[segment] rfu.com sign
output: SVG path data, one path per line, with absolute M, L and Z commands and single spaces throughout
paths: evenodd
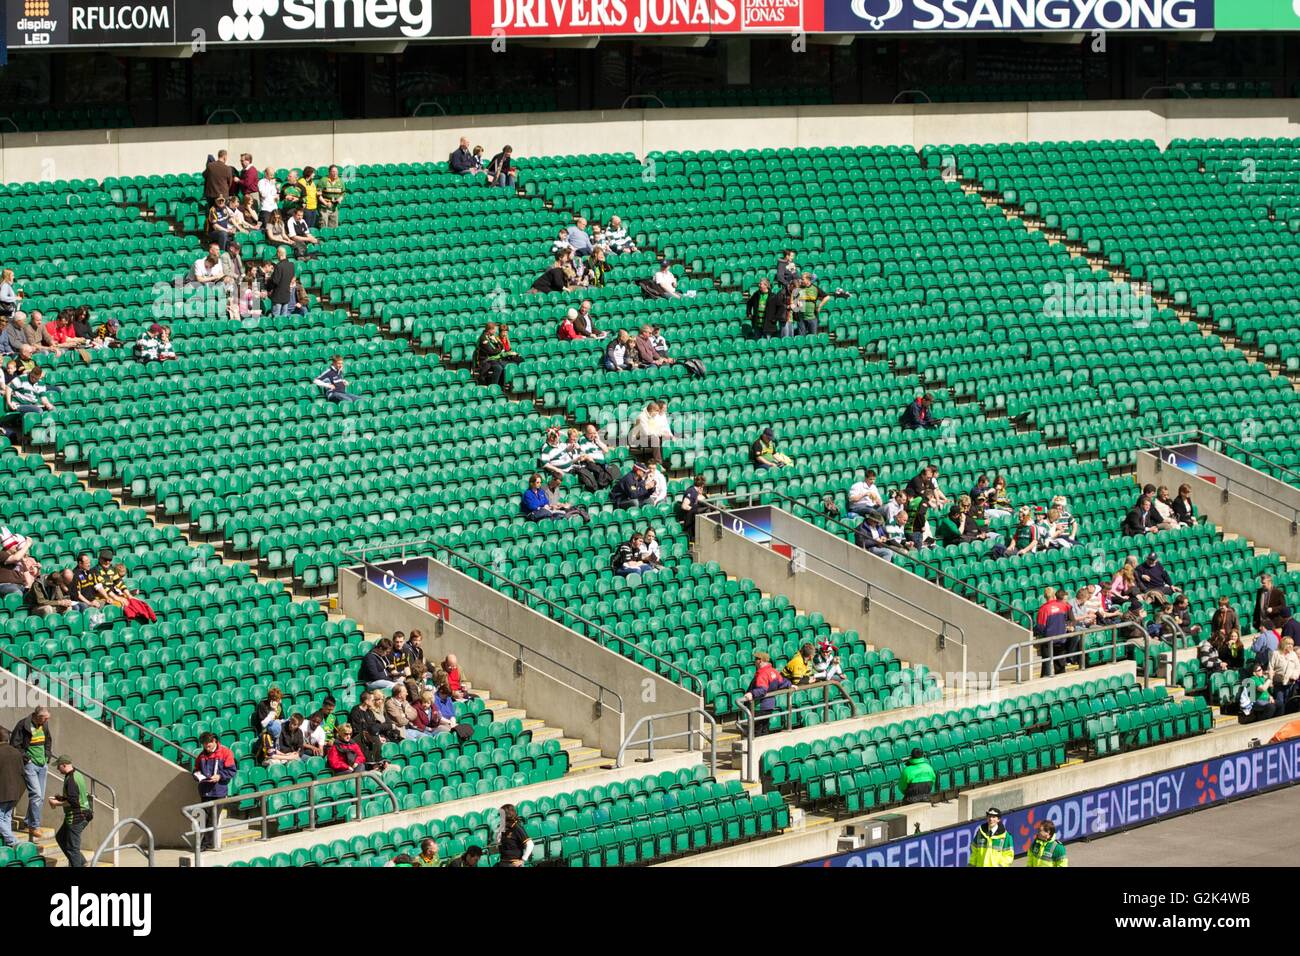
M 767 31 L 798 32 L 805 29 L 805 5 L 810 7 L 819 0 L 472 0 L 472 29 L 475 36 L 548 36 L 609 34 L 732 33 L 747 31 Z

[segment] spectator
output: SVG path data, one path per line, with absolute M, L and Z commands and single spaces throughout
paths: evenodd
M 291 762 L 301 759 L 306 742 L 303 727 L 305 720 L 302 714 L 294 713 L 282 724 L 281 729 L 267 757 L 267 763 Z
M 0 318 L 11 319 L 16 316 L 22 314 L 22 305 L 23 291 L 15 288 L 15 272 L 11 269 L 4 269 L 0 274 Z
M 995 475 L 991 493 L 987 496 L 985 514 L 989 519 L 994 520 L 1011 516 L 1013 505 L 1008 493 L 1006 479 L 1000 475 Z
M 452 173 L 464 175 L 471 175 L 476 172 L 474 158 L 470 148 L 470 139 L 461 136 L 457 149 L 450 154 L 449 161 L 449 168 Z
M 218 197 L 208 212 L 206 221 L 209 241 L 215 244 L 221 249 L 225 249 L 236 230 L 227 201 L 226 197 Z
M 317 255 L 315 248 L 321 241 L 312 233 L 310 223 L 306 217 L 306 210 L 302 208 L 297 208 L 287 223 L 287 237 L 294 247 L 299 258 L 315 259 Z
M 1296 695 L 1297 682 L 1300 678 L 1300 657 L 1295 648 L 1295 641 L 1290 637 L 1286 637 L 1281 640 L 1277 652 L 1271 655 L 1267 672 L 1272 685 L 1272 691 L 1276 706 L 1276 713 L 1281 714 L 1287 711 L 1290 703 Z
M 73 610 L 84 610 L 85 606 L 72 598 L 73 574 L 72 569 L 64 569 L 35 580 L 27 594 L 27 605 L 28 613 L 38 617 L 57 615 Z
M 314 230 L 318 221 L 319 203 L 319 188 L 316 179 L 316 171 L 314 167 L 308 165 L 303 171 L 301 182 L 303 190 L 303 216 L 309 229 Z
M 464 854 L 448 863 L 448 867 L 460 867 L 475 868 L 479 866 L 483 853 L 483 849 L 475 844 L 466 848 Z
M 693 478 L 692 483 L 683 493 L 677 504 L 677 515 L 689 544 L 694 542 L 697 529 L 697 516 L 707 508 L 706 480 L 703 475 L 698 475 Z
M 1140 497 L 1136 505 L 1126 515 L 1121 530 L 1124 536 L 1139 536 L 1158 531 L 1156 517 L 1151 511 L 1151 500 L 1145 496 Z
M 591 238 L 587 232 L 587 221 L 583 216 L 578 216 L 573 225 L 568 228 L 566 235 L 567 241 L 575 256 L 584 258 L 590 255 L 594 250 Z
M 564 492 L 561 486 L 562 480 L 559 475 L 552 475 L 544 488 L 548 503 L 548 507 L 554 515 L 565 518 L 573 517 L 585 522 L 591 519 L 586 508 L 564 502 L 562 499 Z
M 1227 665 L 1220 657 L 1217 651 L 1209 641 L 1204 641 L 1199 644 L 1197 657 L 1199 666 L 1206 672 L 1207 676 L 1227 670 Z
M 162 325 L 154 323 L 149 326 L 136 343 L 134 349 L 134 356 L 137 361 L 144 363 L 159 361 L 160 357 Z
M 423 646 L 423 635 L 421 630 L 413 628 L 405 644 L 403 651 L 410 674 L 418 680 L 424 680 L 430 669 L 430 666 L 425 657 Z M 417 703 L 413 697 L 412 704 Z
M 442 863 L 439 857 L 436 841 L 430 837 L 424 837 L 420 843 L 420 854 L 414 858 L 413 866 L 422 868 L 433 867 L 441 867 Z
M 936 784 L 937 776 L 933 767 L 925 757 L 921 747 L 913 747 L 909 760 L 903 765 L 898 786 L 898 799 L 907 804 L 928 802 Z
M 1256 722 L 1269 719 L 1276 714 L 1277 708 L 1272 692 L 1272 684 L 1261 663 L 1257 660 L 1252 666 L 1251 675 L 1241 683 L 1238 700 L 1241 723 Z
M 1048 587 L 1044 589 L 1044 600 L 1037 612 L 1034 633 L 1036 638 L 1048 639 L 1037 645 L 1042 661 L 1040 677 L 1049 677 L 1054 672 L 1058 674 L 1065 670 L 1065 661 L 1059 657 L 1054 661 L 1050 659 L 1062 651 L 1073 652 L 1077 648 L 1069 646 L 1069 640 L 1063 640 L 1067 632 L 1070 616 L 1070 607 L 1068 602 L 1059 596 L 1056 588 Z M 1077 644 L 1079 639 L 1077 637 L 1072 640 Z
M 776 267 L 776 281 L 779 286 L 786 288 L 792 287 L 799 279 L 800 272 L 795 260 L 795 250 L 785 250 Z
M 1112 603 L 1123 601 L 1137 601 L 1139 592 L 1136 571 L 1136 559 L 1129 558 L 1112 579 L 1110 586 L 1107 593 Z
M 623 371 L 630 370 L 633 366 L 629 360 L 629 350 L 632 346 L 631 340 L 626 330 L 619 330 L 616 336 L 612 337 L 605 349 L 602 367 L 607 371 Z
M 765 338 L 768 334 L 763 326 L 766 316 L 767 304 L 772 295 L 770 281 L 766 278 L 761 278 L 757 288 L 749 297 L 746 304 L 746 316 L 749 326 L 746 331 L 747 337 L 754 339 Z
M 456 697 L 450 686 L 448 680 L 444 678 L 439 684 L 433 699 L 434 711 L 437 717 L 437 725 L 430 724 L 433 733 L 445 733 L 453 731 L 458 725 L 456 718 Z
M 281 205 L 280 210 L 283 219 L 286 223 L 296 215 L 297 211 L 303 209 L 305 198 L 305 185 L 300 181 L 298 170 L 288 170 L 287 180 L 281 189 Z
M 557 234 L 557 238 L 553 242 L 550 248 L 550 255 L 557 260 L 562 258 L 564 253 L 572 251 L 572 247 L 569 242 L 568 235 L 568 229 L 564 227 L 560 227 Z
M 607 487 L 618 478 L 617 469 L 605 462 L 608 447 L 593 424 L 587 424 L 584 435 L 580 438 L 576 429 L 570 429 L 567 451 L 573 462 L 572 471 L 586 490 L 594 492 Z
M 367 758 L 362 747 L 352 739 L 354 730 L 351 724 L 347 722 L 337 725 L 334 739 L 326 748 L 326 764 L 331 773 L 336 776 L 366 770 Z
M 198 796 L 201 803 L 222 799 L 229 795 L 229 785 L 238 772 L 233 752 L 219 742 L 217 735 L 212 732 L 203 732 L 199 738 L 200 750 L 194 761 L 193 775 L 198 785 Z M 219 807 L 214 806 L 204 809 L 204 831 L 200 843 L 200 849 L 209 850 L 214 849 L 216 833 L 220 825 L 221 811 Z
M 1181 588 L 1175 586 L 1155 553 L 1148 554 L 1145 561 L 1137 570 L 1138 591 L 1145 598 L 1153 592 L 1169 596 L 1181 592 Z
M 53 411 L 54 406 L 47 396 L 48 390 L 42 380 L 45 372 L 39 367 L 33 367 L 31 370 L 14 378 L 5 388 L 5 402 L 7 410 L 19 415 L 38 414 L 44 411 Z
M 217 199 L 228 199 L 235 180 L 234 170 L 229 166 L 227 150 L 223 149 L 217 152 L 216 157 L 209 156 L 203 176 L 204 190 L 204 196 L 209 208 L 215 205 Z
M 607 337 L 608 333 L 595 330 L 592 314 L 592 300 L 584 299 L 579 308 L 573 324 L 576 331 L 580 337 L 603 339 Z
M 888 538 L 883 527 L 884 521 L 880 514 L 868 512 L 856 528 L 854 540 L 857 546 L 881 559 L 892 563 L 896 550 L 900 550 Z
M 271 212 L 271 217 L 265 228 L 265 234 L 267 242 L 275 246 L 277 251 L 281 248 L 287 249 L 294 246 L 288 234 L 285 219 L 279 209 Z
M 655 570 L 654 566 L 638 557 L 643 545 L 643 536 L 638 532 L 634 532 L 628 541 L 618 546 L 611 558 L 611 568 L 615 574 L 622 576 L 628 576 Z
M 1265 668 L 1269 667 L 1272 656 L 1278 651 L 1280 644 L 1280 633 L 1274 628 L 1266 627 L 1260 630 L 1251 648 L 1256 663 Z
M 207 255 L 195 261 L 193 268 L 193 279 L 195 283 L 205 286 L 224 285 L 225 275 L 221 257 L 221 247 L 216 241 L 209 244 Z
M 385 705 L 385 714 L 389 721 L 394 724 L 402 734 L 405 739 L 412 740 L 420 739 L 425 733 L 415 727 L 415 723 L 417 715 L 414 707 L 410 702 L 405 684 L 399 682 L 393 686 L 391 694 Z
M 39 566 L 30 555 L 32 543 L 30 538 L 12 532 L 9 528 L 0 526 L 0 595 L 15 593 L 22 594 L 28 591 L 36 580 Z
M 1220 656 L 1226 659 L 1230 656 L 1224 652 L 1235 641 L 1239 644 L 1241 636 L 1239 618 L 1235 609 L 1231 606 L 1229 596 L 1221 595 L 1218 600 L 1218 606 L 1211 619 L 1210 625 L 1211 629 L 1210 641 Z
M 142 621 L 146 623 L 154 623 L 157 616 L 150 606 L 131 591 L 126 583 L 127 571 L 123 563 L 113 561 L 113 552 L 106 548 L 99 552 L 99 564 L 95 572 L 95 588 L 106 603 L 114 605 L 122 609 L 124 618 L 128 621 Z
M 404 677 L 405 663 L 399 666 L 393 659 L 393 642 L 387 638 L 380 638 L 363 658 L 360 673 L 360 681 L 370 690 L 387 690 L 394 687 Z
M 928 392 L 913 400 L 906 408 L 901 419 L 901 423 L 904 428 L 911 430 L 936 428 L 942 424 L 943 420 L 933 416 L 933 397 Z
M 653 527 L 647 527 L 642 534 L 642 543 L 637 555 L 638 560 L 644 561 L 650 564 L 656 569 L 662 568 L 662 554 L 656 531 Z
M 280 734 L 283 724 L 283 691 L 277 686 L 271 686 L 268 691 L 267 696 L 255 708 L 253 720 L 253 729 L 260 734 L 264 733 L 274 741 Z
M 346 183 L 339 175 L 338 165 L 331 165 L 328 169 L 328 174 L 326 178 L 321 184 L 318 192 L 319 198 L 319 224 L 321 228 L 336 228 L 339 224 L 339 211 L 346 192 Z
M 521 514 L 529 521 L 539 521 L 551 519 L 564 519 L 566 515 L 553 511 L 550 506 L 550 500 L 543 486 L 543 476 L 536 473 L 530 476 L 527 487 L 521 496 L 520 505 Z
M 677 290 L 678 283 L 668 259 L 660 260 L 660 269 L 655 275 L 653 280 L 663 291 L 665 297 L 675 299 L 683 297 Z
M 427 735 L 434 735 L 437 731 L 439 720 L 434 702 L 434 691 L 419 685 L 417 693 L 410 698 L 415 714 L 413 722 L 413 727 Z
M 794 333 L 794 326 L 792 316 L 792 293 L 790 288 L 779 284 L 768 296 L 764 308 L 763 320 L 761 336 L 765 338 L 776 337 L 791 337 Z
M 662 463 L 664 446 L 674 438 L 664 402 L 651 401 L 638 416 L 628 436 L 628 444 L 635 452 L 639 452 L 642 459 Z
M 501 386 L 504 382 L 504 365 L 508 363 L 518 363 L 523 359 L 510 348 L 506 334 L 506 327 L 489 321 L 478 341 L 474 358 L 475 371 L 480 384 Z
M 1044 545 L 1046 549 L 1059 549 L 1063 550 L 1078 546 L 1078 524 L 1068 513 L 1064 513 L 1062 507 L 1054 506 L 1046 513 L 1046 534 L 1044 538 Z
M 469 699 L 472 686 L 458 662 L 456 655 L 450 654 L 442 661 L 441 668 L 445 675 L 445 681 L 454 699 L 459 700 Z
M 823 495 L 822 505 L 823 513 L 827 518 L 838 521 L 842 517 L 842 513 L 832 494 Z
M 267 166 L 257 188 L 259 199 L 260 220 L 264 230 L 269 226 L 274 214 L 278 213 L 280 194 L 279 184 L 275 177 L 275 168 Z
M 791 460 L 786 456 L 776 451 L 774 443 L 774 432 L 771 427 L 766 427 L 751 445 L 750 450 L 751 463 L 760 470 L 775 469 L 791 465 Z
M 76 310 L 69 308 L 61 309 L 56 318 L 45 324 L 45 331 L 57 351 L 61 351 L 75 348 L 83 348 L 89 346 L 89 339 L 78 336 L 73 320 Z
M 822 640 L 817 645 L 817 649 L 812 662 L 814 680 L 820 682 L 843 682 L 845 675 L 841 665 L 837 648 L 828 640 Z
M 814 648 L 811 642 L 804 642 L 797 651 L 784 666 L 781 673 L 793 686 L 798 686 L 811 683 L 812 679 L 812 668 L 811 663 L 814 656 Z
M 18 845 L 12 827 L 13 813 L 18 801 L 25 794 L 24 763 L 24 755 L 17 749 L 9 745 L 10 735 L 7 729 L 0 727 L 0 844 L 12 849 Z
M 314 380 L 313 384 L 322 389 L 324 395 L 329 401 L 337 403 L 346 403 L 360 401 L 361 397 L 347 392 L 348 381 L 343 377 L 344 361 L 342 355 L 334 355 L 328 368 Z
M 76 600 L 89 607 L 102 607 L 104 602 L 95 588 L 95 570 L 90 552 L 81 552 L 78 556 L 73 575 L 73 594 Z
M 794 289 L 793 310 L 797 320 L 797 333 L 801 335 L 811 335 L 818 333 L 820 311 L 830 298 L 815 283 L 813 274 L 805 271 Z
M 360 696 L 359 702 L 350 712 L 347 723 L 352 729 L 352 738 L 361 749 L 364 755 L 367 769 L 383 769 L 387 764 L 382 758 L 382 748 L 385 741 L 395 742 L 400 739 L 400 733 L 383 719 L 383 693 L 365 689 Z M 336 743 L 340 738 L 339 733 L 342 725 L 338 725 L 335 732 Z
M 663 470 L 659 465 L 652 461 L 646 463 L 644 469 L 644 482 L 651 493 L 645 502 L 652 505 L 664 503 L 668 496 L 668 482 Z
M 70 757 L 60 756 L 56 762 L 57 769 L 63 777 L 63 794 L 50 797 L 49 803 L 52 808 L 63 808 L 65 819 L 55 835 L 56 843 L 63 852 L 70 868 L 81 868 L 85 866 L 85 859 L 81 850 L 81 837 L 85 828 L 93 818 L 92 792 L 89 782 L 81 772 L 76 770 Z
M 242 198 L 256 195 L 258 191 L 259 171 L 254 163 L 252 155 L 246 152 L 239 155 L 240 169 L 233 182 L 234 196 Z
M 523 867 L 534 852 L 534 844 L 521 822 L 513 804 L 505 804 L 500 808 L 501 820 L 497 841 L 499 857 L 498 867 Z
M 1279 612 L 1280 625 L 1278 629 L 1281 638 L 1291 637 L 1295 641 L 1300 642 L 1300 622 L 1294 618 L 1289 607 L 1283 607 Z
M 1274 579 L 1270 573 L 1264 572 L 1260 577 L 1260 586 L 1256 593 L 1252 616 L 1252 626 L 1256 631 L 1268 627 L 1279 627 L 1283 618 L 1281 612 L 1287 605 L 1286 595 L 1282 589 L 1274 586 Z
M 628 232 L 619 216 L 613 215 L 610 220 L 605 235 L 605 241 L 609 252 L 615 255 L 619 255 L 638 252 L 638 248 Z
M 1026 506 L 1022 506 L 1018 514 L 1017 525 L 1013 533 L 1009 544 L 1005 550 L 1008 555 L 1022 555 L 1036 552 L 1041 548 L 1036 527 L 1031 509 Z
M 10 745 L 22 754 L 23 775 L 28 801 L 27 813 L 24 825 L 29 836 L 34 840 L 40 838 L 43 805 L 45 800 L 48 768 L 52 761 L 53 747 L 53 733 L 49 723 L 50 713 L 48 707 L 36 707 L 30 715 L 17 721 L 11 732 Z
M 327 736 L 325 726 L 326 715 L 323 709 L 310 714 L 301 730 L 303 739 L 301 752 L 304 756 L 323 757 L 325 753 L 327 742 Z
M 552 428 L 547 431 L 545 442 L 538 461 L 539 468 L 551 475 L 562 477 L 572 471 L 574 466 L 574 449 L 569 444 L 561 442 L 558 428 Z
M 631 470 L 611 485 L 610 494 L 610 501 L 616 508 L 625 509 L 638 507 L 647 502 L 652 493 L 645 481 L 645 467 L 639 464 L 634 466 Z
M 581 339 L 586 337 L 578 332 L 575 327 L 574 322 L 578 317 L 578 313 L 576 309 L 570 308 L 563 319 L 562 319 L 557 332 L 557 338 L 561 341 L 571 341 Z
M 1190 485 L 1184 483 L 1179 486 L 1178 494 L 1171 503 L 1171 508 L 1176 519 L 1180 525 L 1190 526 L 1196 523 L 1197 513 L 1192 501 Z
M 501 152 L 493 157 L 487 168 L 487 183 L 491 186 L 495 186 L 505 189 L 514 189 L 517 184 L 517 173 L 512 166 L 512 157 L 513 151 L 511 146 L 505 145 Z
M 1084 630 L 1104 625 L 1106 612 L 1098 589 L 1090 585 L 1085 585 L 1077 589 L 1075 596 L 1069 603 L 1069 619 L 1075 629 Z
M 753 731 L 755 736 L 763 735 L 772 731 L 771 720 L 777 699 L 771 695 L 775 692 L 792 686 L 789 680 L 776 670 L 766 652 L 758 651 L 754 653 L 755 671 L 747 691 L 740 700 L 744 702 L 754 702 L 758 707 L 753 711 Z
M 1179 593 L 1174 599 L 1171 608 L 1163 614 L 1161 620 L 1166 626 L 1162 631 L 1162 635 L 1174 636 L 1176 632 L 1171 625 L 1175 625 L 1182 635 L 1194 641 L 1198 641 L 1202 630 L 1201 625 L 1192 623 L 1188 598 L 1185 594 Z
M 652 340 L 652 328 L 648 325 L 643 325 L 635 341 L 636 357 L 638 364 L 643 367 L 651 367 L 675 364 L 675 360 L 659 352 Z
M 1180 526 L 1176 516 L 1167 486 L 1160 486 L 1151 501 L 1151 515 L 1157 528 L 1161 530 L 1171 530 Z
M 867 469 L 863 478 L 851 486 L 848 492 L 848 511 L 854 514 L 861 515 L 872 514 L 881 515 L 884 506 L 880 491 L 876 483 L 877 474 L 874 469 Z

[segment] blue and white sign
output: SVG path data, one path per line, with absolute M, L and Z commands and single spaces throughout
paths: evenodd
M 1050 819 L 1057 827 L 1057 836 L 1066 843 L 1154 821 L 1177 814 L 1205 808 L 1219 802 L 1300 782 L 1300 739 L 1292 739 L 1176 768 L 1005 813 L 1002 821 L 1012 834 L 1018 856 L 1028 851 L 1039 822 Z M 800 863 L 803 867 L 962 867 L 967 865 L 972 838 L 982 820 L 918 835 L 871 848 Z
M 368 565 L 365 570 L 367 581 L 405 599 L 423 599 L 428 587 L 428 561 L 425 557 L 404 561 L 392 561 L 377 565 Z
M 1214 28 L 1214 0 L 825 0 L 824 29 L 828 32 L 903 32 L 996 31 L 1201 30 Z

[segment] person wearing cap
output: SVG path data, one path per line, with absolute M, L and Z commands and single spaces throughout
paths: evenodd
M 1035 838 L 1028 851 L 1027 866 L 1031 868 L 1042 867 L 1054 867 L 1061 868 L 1068 867 L 1068 859 L 1064 845 L 1055 837 L 1056 826 L 1050 819 L 1038 822 Z
M 978 827 L 972 838 L 968 866 L 985 868 L 992 867 L 1010 867 L 1014 858 L 1014 848 L 1010 834 L 1002 824 L 1000 811 L 996 808 L 989 808 L 984 823 Z
M 750 454 L 751 461 L 757 469 L 766 470 L 780 467 L 775 459 L 774 432 L 772 428 L 768 427 L 762 431 L 760 435 L 751 445 Z
M 919 747 L 914 747 L 907 762 L 903 765 L 898 784 L 898 798 L 905 804 L 927 802 L 933 794 L 937 778 L 936 772 Z
M 625 509 L 635 508 L 647 503 L 652 494 L 652 490 L 646 483 L 646 466 L 636 463 L 633 468 L 610 486 L 610 501 L 616 508 Z
M 64 808 L 64 821 L 55 834 L 55 841 L 67 858 L 69 867 L 78 868 L 86 866 L 81 850 L 81 834 L 93 818 L 92 795 L 89 783 L 83 774 L 74 767 L 72 759 L 67 756 L 59 756 L 55 762 L 58 772 L 63 776 L 64 784 L 62 794 L 50 797 L 49 804 L 52 808 Z
M 929 429 L 939 427 L 942 420 L 934 417 L 932 412 L 933 406 L 933 397 L 928 392 L 917 398 L 906 407 L 900 422 L 905 429 L 913 430 L 920 429 Z
M 137 361 L 146 363 L 160 360 L 162 326 L 157 323 L 152 323 L 136 343 L 135 348 L 135 357 Z
M 790 688 L 793 684 L 773 666 L 770 656 L 766 652 L 758 651 L 754 653 L 755 672 L 748 689 L 741 699 L 745 702 L 754 702 L 758 705 L 754 712 L 754 735 L 759 736 L 771 732 L 771 716 L 776 704 L 776 699 L 770 695 L 775 691 Z
M 561 322 L 557 332 L 557 338 L 561 341 L 569 341 L 586 338 L 586 336 L 578 332 L 575 326 L 575 322 L 578 318 L 578 311 L 570 307 Z
M 667 298 L 682 298 L 681 294 L 677 289 L 677 280 L 671 269 L 671 265 L 666 258 L 660 261 L 660 268 L 654 277 L 654 281 L 663 291 Z
M 866 513 L 854 532 L 854 541 L 857 546 L 877 557 L 888 562 L 894 562 L 895 550 L 884 530 L 884 519 L 877 513 Z
M 818 643 L 812 662 L 814 680 L 820 682 L 842 682 L 845 675 L 840 663 L 838 649 L 828 640 L 823 640 Z

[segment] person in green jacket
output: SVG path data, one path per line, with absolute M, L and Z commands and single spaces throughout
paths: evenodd
M 933 767 L 924 756 L 921 748 L 913 748 L 910 758 L 904 766 L 899 781 L 899 798 L 905 803 L 918 803 L 928 801 L 935 789 L 936 773 Z
M 996 808 L 989 808 L 986 814 L 986 821 L 977 830 L 972 840 L 968 865 L 972 867 L 1010 867 L 1014 858 L 1014 848 L 1010 834 L 1002 825 L 1000 811 Z
M 1055 838 L 1056 826 L 1049 819 L 1038 824 L 1036 837 L 1028 852 L 1027 866 L 1032 867 L 1068 867 L 1068 859 L 1064 845 Z
M 964 540 L 963 517 L 960 505 L 954 504 L 944 517 L 940 519 L 935 530 L 936 539 L 942 544 L 947 545 L 961 544 Z

